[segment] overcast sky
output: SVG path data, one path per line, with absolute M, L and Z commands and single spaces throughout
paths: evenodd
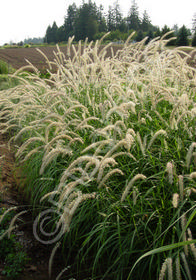
M 43 37 L 49 24 L 52 25 L 53 21 L 55 21 L 59 27 L 63 24 L 67 9 L 69 5 L 75 2 L 78 8 L 82 4 L 82 0 L 5 0 L 0 0 L 0 45 L 11 42 L 18 42 L 26 38 L 39 37 Z M 180 27 L 184 24 L 187 28 L 192 28 L 192 21 L 193 17 L 196 12 L 196 0 L 136 0 L 139 8 L 140 14 L 142 16 L 144 10 L 147 10 L 153 25 L 158 25 L 161 29 L 166 23 L 171 29 L 175 23 Z M 132 0 L 119 0 L 118 3 L 119 3 L 124 16 L 126 16 L 132 4 Z M 102 3 L 107 13 L 108 6 L 113 4 L 116 0 L 94 0 L 98 6 Z

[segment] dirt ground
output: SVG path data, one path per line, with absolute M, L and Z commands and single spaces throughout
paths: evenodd
M 45 59 L 42 54 L 41 54 L 33 47 L 29 47 L 31 48 L 18 48 L 0 49 L 0 60 L 2 60 L 8 63 L 8 65 L 9 65 L 15 69 L 18 69 L 24 66 L 28 65 L 26 59 L 34 65 L 39 71 L 44 72 L 48 69 L 48 64 L 47 64 Z M 53 61 L 55 57 L 54 52 L 58 53 L 56 46 L 43 46 L 38 48 L 46 55 L 49 60 L 49 61 Z M 65 56 L 67 60 L 68 57 L 69 58 L 66 46 L 60 46 L 60 49 Z M 122 49 L 122 45 L 114 45 L 113 48 L 115 54 L 121 47 Z M 111 56 L 111 52 L 109 48 L 107 51 L 107 55 L 105 56 Z M 72 49 L 70 54 L 72 58 L 74 54 L 73 50 Z M 102 49 L 105 46 L 101 46 Z M 77 49 L 77 46 L 74 47 Z
M 31 48 L 16 48 L 0 49 L 0 60 L 7 62 L 9 66 L 15 68 L 13 69 L 18 69 L 24 66 L 28 65 L 26 59 L 34 65 L 40 72 L 45 73 L 48 68 L 48 63 L 47 65 L 45 58 L 33 47 L 29 47 Z M 56 46 L 42 46 L 38 48 L 48 57 L 49 61 L 53 61 L 55 57 L 53 52 L 57 52 L 57 50 Z M 196 47 L 194 54 L 193 52 L 188 62 L 192 67 L 196 67 Z M 67 48 L 67 46 L 60 46 L 60 49 L 64 54 L 66 58 L 69 58 Z M 113 45 L 112 47 L 115 54 L 118 50 L 122 49 L 122 45 Z M 109 48 L 108 47 L 106 57 L 111 57 L 111 49 Z M 74 55 L 74 53 L 72 49 L 71 51 L 71 57 L 75 56 Z M 190 52 L 190 50 L 185 49 L 186 52 Z M 105 46 L 103 45 L 99 48 L 101 49 Z M 77 49 L 77 45 L 75 45 L 76 50 Z
M 18 279 L 25 280 L 49 280 L 48 271 L 48 264 L 50 255 L 52 248 L 42 244 L 37 241 L 33 236 L 32 219 L 31 215 L 27 215 L 29 216 L 24 217 L 24 223 L 15 230 L 14 233 L 16 235 L 16 239 L 22 246 L 30 259 L 31 259 Z M 23 205 L 23 201 L 21 201 L 20 196 L 17 189 L 17 183 L 18 177 L 15 170 L 15 166 L 14 155 L 13 151 L 9 150 L 7 142 L 7 137 L 0 135 L 0 208 L 4 207 L 7 209 L 14 206 L 20 206 L 19 209 Z M 63 263 L 59 258 L 54 262 L 53 271 L 54 276 L 50 280 L 56 279 L 56 275 L 61 271 L 63 267 Z M 1 274 L 5 264 L 0 258 L 0 280 L 7 280 L 7 278 Z

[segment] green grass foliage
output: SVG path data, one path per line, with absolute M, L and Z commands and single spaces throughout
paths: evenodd
M 0 60 L 0 90 L 8 89 L 8 88 L 16 86 L 18 84 L 18 80 L 15 78 L 13 79 L 8 75 L 14 72 L 14 69 L 10 66 L 4 61 Z
M 8 230 L 10 221 L 13 219 L 14 213 L 13 211 L 6 210 L 5 208 L 1 208 L 0 211 L 0 221 L 1 219 L 0 228 L 0 236 L 4 236 L 3 240 L 0 238 L 0 260 L 2 265 L 3 263 L 3 268 L 1 272 L 2 275 L 6 277 L 6 279 L 19 279 L 21 273 L 24 269 L 25 265 L 27 264 L 30 259 L 27 257 L 27 253 L 23 250 L 22 245 L 18 242 L 17 242 L 15 234 L 10 234 L 8 238 L 5 234 Z M 14 210 L 14 207 L 12 207 L 12 210 Z M 7 215 L 5 215 L 6 213 L 7 211 Z
M 168 42 L 165 36 L 145 44 L 146 39 L 136 44 L 129 43 L 130 36 L 123 48 L 114 55 L 110 44 L 99 50 L 101 41 L 97 41 L 95 45 L 85 42 L 83 51 L 79 42 L 77 51 L 72 43 L 73 37 L 68 40 L 68 55 L 73 50 L 74 56 L 67 59 L 58 47 L 53 62 L 48 61 L 47 57 L 43 54 L 48 64 L 49 79 L 40 79 L 38 70 L 34 67 L 35 74 L 22 75 L 23 68 L 13 75 L 21 81 L 17 87 L 1 92 L 0 107 L 1 133 L 11 132 L 15 134 L 10 140 L 10 145 L 15 145 L 18 164 L 23 167 L 25 182 L 22 190 L 31 202 L 35 209 L 44 215 L 46 210 L 51 211 L 50 228 L 60 227 L 63 233 L 52 253 L 50 265 L 58 246 L 62 247 L 67 265 L 71 265 L 74 272 L 73 277 L 83 279 L 88 276 L 94 279 L 114 279 L 118 280 L 131 279 L 193 279 L 196 272 L 196 202 L 196 70 L 187 63 L 189 55 L 180 48 L 170 49 L 165 47 Z M 106 51 L 110 49 L 111 57 L 106 57 Z M 65 280 L 70 275 L 65 271 Z M 196 50 L 190 48 L 190 55 Z M 51 70 L 57 66 L 57 73 Z
M 7 63 L 1 60 L 0 61 L 0 74 L 8 74 L 9 72 L 9 67 Z

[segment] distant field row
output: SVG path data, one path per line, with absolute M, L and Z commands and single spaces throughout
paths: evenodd
M 0 60 L 2 60 L 8 63 L 9 65 L 15 69 L 19 69 L 19 68 L 28 64 L 26 60 L 26 59 L 39 69 L 41 72 L 45 72 L 48 67 L 48 65 L 44 57 L 38 52 L 36 48 L 12 48 L 8 49 L 0 49 Z M 57 52 L 57 50 L 56 46 L 43 46 L 38 48 L 46 55 L 49 60 L 49 61 L 53 61 L 55 57 L 53 52 Z M 61 46 L 60 49 L 65 55 L 66 58 L 68 58 L 67 47 L 68 46 Z M 121 48 L 121 46 L 115 45 L 114 44 L 113 49 L 115 54 L 117 50 Z M 111 50 L 107 48 L 107 55 L 105 56 L 111 56 Z M 72 48 L 70 56 L 71 55 L 72 59 L 74 55 L 74 52 Z M 77 45 L 76 48 L 77 50 Z

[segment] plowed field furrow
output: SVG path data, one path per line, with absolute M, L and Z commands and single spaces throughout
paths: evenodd
M 31 47 L 29 48 L 22 48 L 4 49 L 0 49 L 0 60 L 4 60 L 5 61 L 11 66 L 15 69 L 18 69 L 23 66 L 27 65 L 26 59 L 29 61 L 41 71 L 46 71 L 47 67 L 48 69 L 48 65 L 45 60 L 45 59 L 36 49 L 36 48 Z M 58 52 L 56 46 L 46 46 L 38 48 L 47 56 L 50 61 L 53 61 L 55 57 L 53 52 Z M 60 47 L 60 49 L 64 54 L 66 58 L 68 58 L 67 49 L 66 45 L 62 47 Z M 120 46 L 114 45 L 116 46 L 113 46 L 114 53 L 122 47 Z M 107 55 L 105 56 L 111 56 L 111 50 L 109 49 L 107 51 Z M 72 49 L 71 52 L 71 57 L 73 57 L 74 53 Z M 77 50 L 77 45 L 76 48 Z

